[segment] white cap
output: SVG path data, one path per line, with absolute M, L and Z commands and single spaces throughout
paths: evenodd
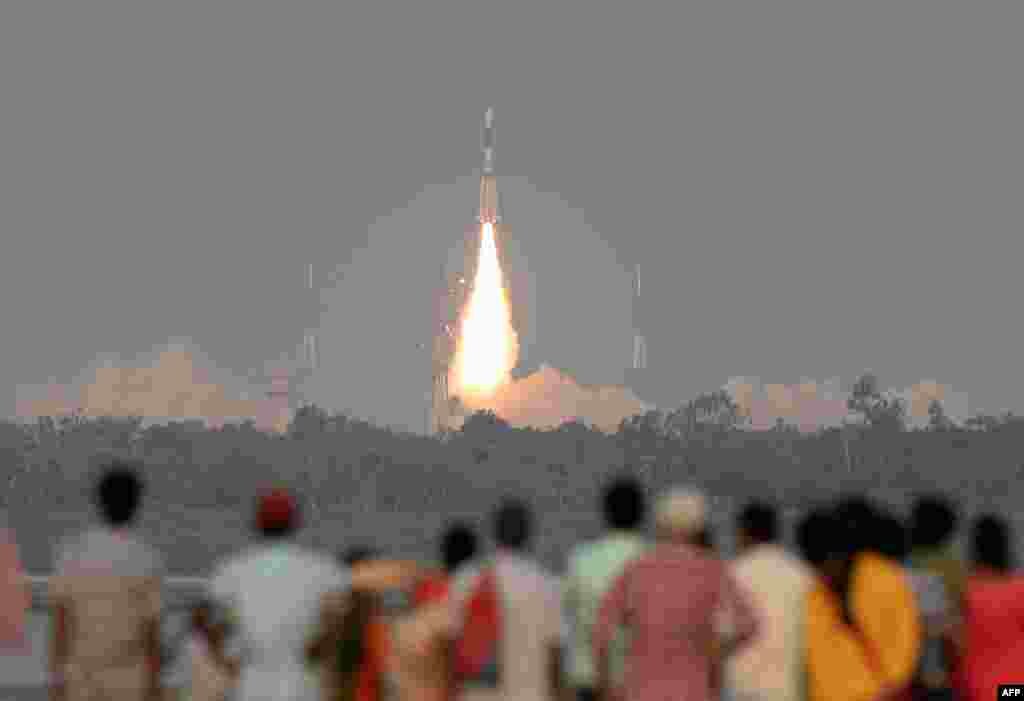
M 694 535 L 698 533 L 705 527 L 706 511 L 706 500 L 704 494 L 698 490 L 686 487 L 674 487 L 659 497 L 656 504 L 655 515 L 656 524 L 658 528 L 674 534 L 685 535 Z

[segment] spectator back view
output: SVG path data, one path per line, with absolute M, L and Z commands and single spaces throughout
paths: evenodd
M 690 701 L 710 701 L 720 690 L 712 688 L 713 672 L 722 657 L 750 641 L 759 628 L 756 616 L 725 565 L 698 543 L 706 526 L 705 499 L 700 492 L 677 488 L 660 497 L 656 513 L 659 543 L 648 552 L 628 563 L 603 598 L 594 635 L 594 654 L 599 688 L 606 693 L 612 692 L 607 651 L 616 628 L 628 621 L 631 638 L 622 693 L 631 701 L 660 701 L 664 699 L 686 699 Z M 731 635 L 724 645 L 718 638 L 717 623 L 728 620 Z
M 813 574 L 802 562 L 785 551 L 778 543 L 778 516 L 774 507 L 765 503 L 756 502 L 745 506 L 737 521 L 740 554 L 731 569 L 737 582 L 750 597 L 761 624 L 761 634 L 744 650 L 736 654 L 728 665 L 727 682 L 735 701 L 797 701 L 802 698 L 803 653 L 804 649 L 802 636 L 804 603 L 812 582 Z
M 1003 520 L 993 516 L 982 516 L 973 525 L 971 537 L 971 573 L 967 581 L 964 598 L 963 668 L 964 698 L 968 701 L 996 698 L 998 684 L 1020 683 L 1024 664 L 1024 578 L 1013 571 L 1009 528 Z
M 283 701 L 314 700 L 320 697 L 320 688 L 306 671 L 308 647 L 320 626 L 328 626 L 324 605 L 329 596 L 347 592 L 350 582 L 349 573 L 332 558 L 301 546 L 292 539 L 299 526 L 298 503 L 285 490 L 272 490 L 261 496 L 257 506 L 256 529 L 260 539 L 256 544 L 216 567 L 210 581 L 209 597 L 216 607 L 215 618 L 229 632 L 225 649 L 217 652 L 242 663 L 236 698 L 246 701 L 266 700 Z
M 528 555 L 532 527 L 530 510 L 523 502 L 507 499 L 494 513 L 494 534 L 498 548 L 494 557 L 470 563 L 461 569 L 452 588 L 451 599 L 454 614 L 456 674 L 472 671 L 468 677 L 463 676 L 459 697 L 468 701 L 507 699 L 547 699 L 557 692 L 561 674 L 560 670 L 562 633 L 559 586 L 557 580 Z
M 110 465 L 98 483 L 96 496 L 103 524 L 67 540 L 58 548 L 50 595 L 53 608 L 53 652 L 51 656 L 51 672 L 54 684 L 63 685 L 68 699 L 106 698 L 113 699 L 142 699 L 160 687 L 160 642 L 161 586 L 165 566 L 160 555 L 131 532 L 144 490 L 135 464 L 116 462 Z
M 806 641 L 809 698 L 813 701 L 840 701 L 866 698 L 903 699 L 911 695 L 910 687 L 919 658 L 922 634 L 917 604 L 907 576 L 899 564 L 881 553 L 880 538 L 885 532 L 883 519 L 873 505 L 862 498 L 850 498 L 841 503 L 831 514 L 817 514 L 801 527 L 800 538 L 804 550 L 821 575 L 820 581 L 808 595 L 806 613 Z
M 578 546 L 569 555 L 563 602 L 566 608 L 573 632 L 569 662 L 569 681 L 575 689 L 579 701 L 586 701 L 596 698 L 596 681 L 593 659 L 593 632 L 602 598 L 628 562 L 641 554 L 648 546 L 640 530 L 644 522 L 645 503 L 642 487 L 632 478 L 622 478 L 609 485 L 603 496 L 603 508 L 607 533 L 596 541 Z M 618 630 L 612 642 L 611 671 L 612 683 L 617 687 L 623 683 L 624 663 L 628 639 L 626 629 Z
M 452 610 L 449 600 L 450 578 L 459 567 L 468 562 L 477 554 L 477 539 L 472 529 L 467 524 L 455 523 L 445 530 L 441 546 L 443 571 L 428 573 L 417 583 L 413 595 L 414 609 L 397 623 L 395 636 L 397 656 L 395 668 L 399 698 L 426 701 L 445 701 L 451 697 L 452 690 L 448 656 L 448 640 L 454 633 Z

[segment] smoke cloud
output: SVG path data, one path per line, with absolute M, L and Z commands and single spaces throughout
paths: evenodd
M 180 343 L 173 343 L 156 352 L 152 363 L 125 367 L 108 358 L 92 370 L 92 377 L 73 388 L 52 381 L 41 390 L 19 392 L 33 396 L 18 402 L 18 418 L 32 420 L 44 416 L 63 416 L 75 413 L 90 417 L 141 417 L 148 423 L 176 420 L 203 420 L 209 427 L 218 428 L 226 422 L 252 419 L 263 430 L 283 430 L 291 419 L 286 397 L 272 399 L 261 397 L 262 391 L 252 392 L 259 399 L 250 399 L 247 392 L 234 393 L 210 378 L 210 371 L 196 363 L 195 353 Z M 287 390 L 288 373 L 278 372 L 271 383 L 276 390 Z
M 579 384 L 570 376 L 548 365 L 542 365 L 539 369 L 530 375 L 513 381 L 484 403 L 467 406 L 468 412 L 489 408 L 514 427 L 531 427 L 541 429 L 555 428 L 570 420 L 577 420 L 605 432 L 615 432 L 622 420 L 650 409 L 627 388 L 615 386 L 587 386 Z
M 809 379 L 793 384 L 761 384 L 759 380 L 739 377 L 731 379 L 724 387 L 731 395 L 743 414 L 749 418 L 753 430 L 765 430 L 773 427 L 779 419 L 807 433 L 823 427 L 834 426 L 855 418 L 846 407 L 850 394 L 841 390 L 839 378 L 833 378 L 821 383 Z M 926 426 L 929 420 L 928 409 L 934 399 L 941 403 L 947 416 L 956 423 L 962 423 L 968 416 L 967 396 L 933 380 L 924 380 L 904 389 L 890 389 L 883 392 L 884 397 L 903 399 L 906 407 L 908 424 L 912 426 Z

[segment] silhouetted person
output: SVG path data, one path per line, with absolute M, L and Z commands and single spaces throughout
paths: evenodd
M 451 591 L 452 606 L 456 617 L 454 659 L 458 697 L 468 701 L 507 699 L 526 700 L 555 699 L 561 692 L 561 651 L 562 635 L 560 593 L 558 581 L 529 555 L 533 516 L 524 502 L 509 499 L 502 502 L 492 517 L 497 551 L 493 557 L 475 560 L 459 570 Z
M 803 694 L 803 620 L 806 596 L 813 581 L 813 574 L 805 564 L 787 552 L 779 543 L 779 525 L 776 507 L 764 502 L 751 502 L 740 513 L 737 522 L 739 556 L 732 565 L 733 577 L 749 596 L 761 622 L 760 634 L 749 646 L 731 659 L 727 667 L 726 682 L 734 701 L 800 701 Z
M 628 621 L 631 637 L 622 692 L 629 701 L 660 701 L 667 698 L 708 701 L 720 691 L 712 688 L 713 671 L 721 658 L 726 658 L 753 639 L 759 624 L 746 596 L 740 592 L 726 564 L 697 543 L 706 526 L 705 498 L 700 492 L 676 488 L 663 495 L 656 505 L 657 544 L 648 552 L 628 562 L 603 599 L 594 634 L 594 656 L 599 690 L 605 695 L 613 692 L 608 669 L 608 645 L 617 628 Z M 728 640 L 720 640 L 718 623 L 728 621 Z
M 50 594 L 54 623 L 51 655 L 52 697 L 68 699 L 149 699 L 160 693 L 161 665 L 161 582 L 165 571 L 162 556 L 131 532 L 143 495 L 143 485 L 135 464 L 117 461 L 108 465 L 96 487 L 95 496 L 103 524 L 65 541 L 58 549 Z
M 604 490 L 602 502 L 606 532 L 604 536 L 592 542 L 577 546 L 569 554 L 563 601 L 573 631 L 568 668 L 569 683 L 575 690 L 579 701 L 590 701 L 596 698 L 596 678 L 593 659 L 593 631 L 602 599 L 627 563 L 644 552 L 649 545 L 642 532 L 645 514 L 645 497 L 641 486 L 636 480 L 627 477 L 616 480 Z M 616 632 L 611 653 L 611 683 L 618 687 L 622 686 L 627 641 L 626 629 Z
M 971 571 L 965 587 L 963 616 L 963 696 L 966 701 L 995 698 L 998 684 L 1019 683 L 1024 666 L 1024 578 L 1013 571 L 1012 548 L 1009 528 L 1002 519 L 988 514 L 976 520 L 972 527 L 970 547 Z

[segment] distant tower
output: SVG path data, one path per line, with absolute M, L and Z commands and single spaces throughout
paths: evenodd
M 313 264 L 309 263 L 307 271 L 307 290 L 310 306 L 310 313 L 309 326 L 304 337 L 304 350 L 302 360 L 303 366 L 308 370 L 309 374 L 315 373 L 318 368 L 317 343 L 317 337 L 314 330 L 319 321 L 317 310 L 317 297 L 313 282 Z
M 647 349 L 646 338 L 641 318 L 641 312 L 642 308 L 640 298 L 639 267 L 634 265 L 633 276 L 632 305 L 633 349 L 632 369 L 637 370 L 647 370 Z
M 455 340 L 454 320 L 452 310 L 454 297 L 451 283 L 446 274 L 444 264 L 441 268 L 441 285 L 438 295 L 438 304 L 433 343 L 430 412 L 428 431 L 431 435 L 439 433 L 450 425 L 450 394 L 448 381 Z
M 272 370 L 268 379 L 270 386 L 266 394 L 269 404 L 274 407 L 274 411 L 294 410 L 307 401 L 308 385 L 318 368 L 318 344 L 315 329 L 318 322 L 318 301 L 313 282 L 313 264 L 308 264 L 304 272 L 305 321 L 306 321 L 301 352 L 286 363 L 289 369 L 279 366 Z

